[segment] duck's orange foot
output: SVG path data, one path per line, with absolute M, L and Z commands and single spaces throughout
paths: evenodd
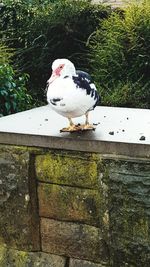
M 92 126 L 94 125 L 88 124 L 83 124 L 85 125 L 80 125 L 80 130 L 83 131 L 89 131 L 90 130 L 95 131 L 96 127 Z
M 78 125 L 70 125 L 70 126 L 66 128 L 63 128 L 59 131 L 62 132 L 72 132 L 70 133 L 75 132 L 81 131 L 80 126 Z

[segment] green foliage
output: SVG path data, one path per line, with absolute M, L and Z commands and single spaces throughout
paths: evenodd
M 149 0 L 143 0 L 143 3 L 138 5 L 137 3 L 131 5 L 124 11 L 120 10 L 112 12 L 110 8 L 100 5 L 92 5 L 91 1 L 81 0 L 30 0 L 26 1 L 20 0 L 3 0 L 4 6 L 0 8 L 0 32 L 2 40 L 4 40 L 10 48 L 15 48 L 15 55 L 13 58 L 13 62 L 21 74 L 25 72 L 29 74 L 29 85 L 35 100 L 36 99 L 44 100 L 46 80 L 49 78 L 51 70 L 51 64 L 54 59 L 65 57 L 73 61 L 77 68 L 92 72 L 98 88 L 101 92 L 103 104 L 108 105 L 150 108 L 150 81 L 149 79 L 150 67 L 150 5 Z M 8 49 L 4 47 L 2 50 L 5 57 L 0 55 L 0 64 L 10 67 L 8 64 L 11 56 L 7 55 Z M 19 110 L 24 108 L 18 106 Z
M 104 104 L 110 106 L 130 107 L 133 108 L 133 107 L 142 108 L 149 108 L 150 106 L 150 84 L 148 83 L 142 84 L 138 81 L 134 83 L 130 81 L 126 82 L 119 82 L 113 90 L 109 91 L 104 91 L 107 89 L 101 88 L 101 91 L 104 98 L 103 99 Z
M 11 58 L 13 55 L 13 50 L 5 46 L 4 44 L 0 43 L 0 64 L 2 64 L 9 63 L 11 59 Z
M 89 47 L 90 45 L 91 51 L 90 57 L 93 70 L 93 75 L 97 83 L 97 85 L 102 94 L 103 104 L 108 105 L 136 107 L 143 107 L 150 108 L 150 81 L 149 77 L 150 71 L 150 3 L 146 0 L 141 5 L 134 4 L 125 9 L 124 13 L 112 13 L 110 17 L 101 24 L 93 36 L 91 37 Z
M 25 86 L 28 76 L 24 74 L 25 75 L 19 76 L 16 80 L 15 78 L 15 74 L 13 68 L 8 64 L 2 64 L 4 65 L 0 65 L 0 115 L 6 115 L 14 113 L 20 111 L 28 109 L 31 105 L 31 98 L 32 97 L 27 94 L 27 90 Z
M 1 26 L 2 37 L 8 41 L 9 46 L 17 49 L 17 54 L 14 59 L 20 71 L 29 73 L 30 77 L 30 86 L 35 95 L 39 94 L 40 98 L 44 95 L 43 91 L 45 88 L 46 81 L 50 75 L 52 61 L 57 58 L 68 58 L 74 62 L 76 66 L 86 70 L 89 68 L 89 64 L 87 54 L 89 50 L 86 45 L 86 41 L 96 28 L 100 20 L 106 18 L 111 12 L 110 8 L 99 5 L 93 5 L 89 1 L 81 0 L 77 1 L 73 0 L 41 1 L 36 0 L 32 1 L 14 0 L 3 0 L 5 5 L 2 9 L 0 22 Z
M 27 109 L 31 106 L 31 98 L 32 97 L 27 94 L 27 90 L 25 86 L 28 78 L 28 75 L 24 74 L 16 78 L 16 74 L 11 66 L 9 62 L 12 55 L 12 53 L 8 48 L 3 45 L 0 45 L 0 116 L 6 115 L 20 111 Z

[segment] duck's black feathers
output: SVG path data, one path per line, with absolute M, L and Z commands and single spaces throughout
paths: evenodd
M 91 95 L 92 99 L 93 97 L 95 101 L 96 101 L 94 106 L 92 107 L 95 108 L 95 107 L 100 101 L 100 97 L 97 91 L 94 87 L 94 84 L 93 84 L 91 76 L 86 72 L 78 70 L 76 72 L 77 75 L 75 76 L 73 76 L 73 80 L 76 85 L 77 88 L 82 88 L 80 89 L 86 90 L 87 95 Z
M 50 99 L 51 104 L 56 106 L 58 102 L 59 102 L 63 99 L 61 98 L 54 98 Z
M 90 75 L 86 72 L 79 70 L 77 70 L 76 73 L 79 77 L 81 77 L 87 81 L 88 83 L 92 83 L 92 79 Z

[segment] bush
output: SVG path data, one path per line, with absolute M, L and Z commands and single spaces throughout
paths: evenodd
M 23 74 L 17 78 L 15 77 L 16 75 L 15 71 L 14 71 L 9 62 L 12 54 L 12 52 L 8 51 L 10 50 L 3 45 L 0 45 L 0 97 L 0 116 L 11 114 L 20 111 L 28 109 L 31 105 L 31 98 L 32 97 L 27 94 L 27 90 L 25 86 L 28 76 L 29 75 Z
M 9 46 L 17 49 L 17 55 L 14 60 L 21 72 L 27 72 L 30 76 L 30 87 L 32 90 L 32 94 L 36 95 L 38 94 L 40 99 L 43 98 L 46 81 L 50 75 L 52 61 L 57 58 L 62 57 L 68 58 L 74 62 L 76 66 L 88 71 L 89 67 L 90 67 L 87 55 L 89 51 L 86 45 L 86 41 L 96 28 L 99 22 L 99 20 L 108 17 L 111 11 L 109 7 L 105 7 L 100 5 L 93 5 L 89 1 L 81 0 L 76 2 L 75 0 L 47 1 L 46 0 L 42 1 L 4 0 L 4 6 L 1 11 L 1 31 L 3 32 L 2 37 L 8 41 Z
M 4 44 L 0 43 L 0 63 L 1 65 L 7 63 L 9 63 L 11 58 L 13 55 L 13 50 L 5 46 Z
M 15 74 L 13 68 L 8 64 L 2 64 L 4 65 L 0 65 L 0 115 L 6 115 L 14 113 L 28 109 L 31 107 L 31 102 L 32 98 L 28 93 L 27 95 L 27 90 L 25 86 L 28 76 L 24 74 L 16 79 L 15 78 Z
M 103 104 L 106 105 L 111 105 L 133 107 L 143 107 L 150 108 L 150 82 L 149 78 L 150 68 L 150 15 L 150 3 L 146 0 L 141 5 L 134 4 L 125 9 L 124 13 L 119 14 L 113 12 L 107 20 L 104 20 L 90 40 L 90 58 L 93 69 L 93 75 L 97 83 L 97 85 L 102 94 Z
M 134 83 L 129 81 L 124 83 L 122 82 L 118 82 L 118 84 L 116 86 L 111 92 L 109 90 L 108 92 L 104 91 L 104 88 L 102 88 L 102 93 L 104 97 L 103 100 L 104 105 L 112 106 L 116 106 L 133 108 L 149 108 L 150 106 L 150 84 L 148 83 L 142 84 L 138 81 Z

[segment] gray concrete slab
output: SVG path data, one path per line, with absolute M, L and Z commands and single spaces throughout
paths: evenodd
M 136 154 L 140 156 L 150 156 L 150 110 L 146 109 L 131 109 L 125 108 L 103 107 L 96 107 L 96 109 L 90 113 L 90 123 L 98 124 L 95 131 L 76 133 L 60 133 L 61 128 L 68 126 L 68 120 L 51 110 L 49 105 L 0 118 L 0 143 L 46 147 L 87 151 L 92 151 L 104 153 L 120 153 L 125 155 L 132 154 Z M 75 123 L 84 123 L 84 116 L 74 119 Z M 138 148 L 137 153 L 133 150 Z

